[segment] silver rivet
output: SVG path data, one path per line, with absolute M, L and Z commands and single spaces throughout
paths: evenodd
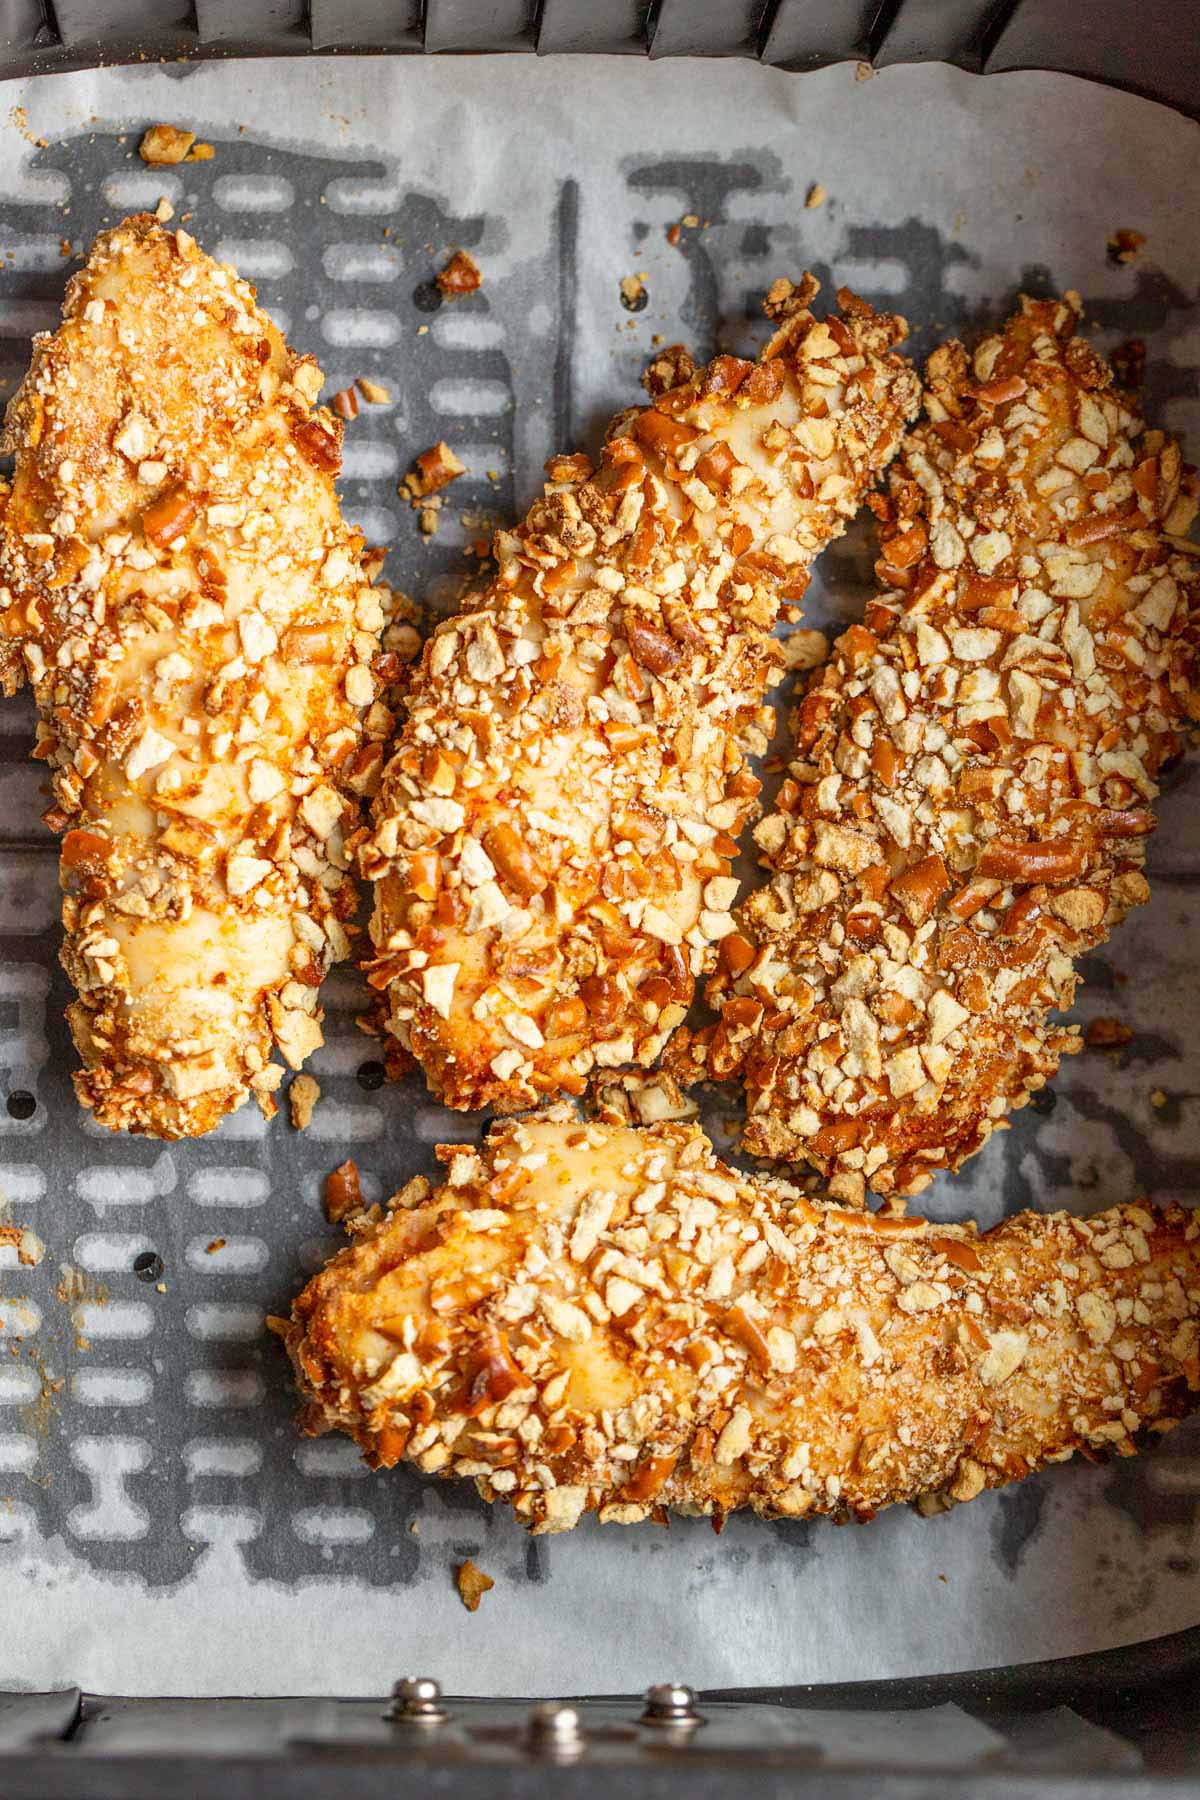
M 658 1683 L 646 1690 L 644 1709 L 640 1717 L 643 1724 L 691 1728 L 703 1723 L 702 1716 L 696 1711 L 694 1691 L 686 1685 L 674 1683 Z
M 442 1692 L 439 1683 L 431 1677 L 407 1676 L 394 1683 L 391 1716 L 397 1720 L 433 1723 L 444 1721 L 448 1716 L 442 1705 Z
M 574 1707 L 556 1702 L 543 1702 L 533 1708 L 529 1716 L 527 1731 L 527 1741 L 530 1748 L 539 1754 L 562 1758 L 577 1757 L 585 1745 L 578 1712 Z

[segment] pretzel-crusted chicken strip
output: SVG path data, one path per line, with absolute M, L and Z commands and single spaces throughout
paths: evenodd
M 928 418 L 909 433 L 881 501 L 880 594 L 811 681 L 795 721 L 795 759 L 772 812 L 754 830 L 772 880 L 746 902 L 708 993 L 721 1023 L 670 1048 L 671 1068 L 680 1077 L 745 1075 L 748 1118 L 744 1146 L 754 1154 L 810 1163 L 831 1179 L 834 1197 L 861 1204 L 866 1187 L 896 1198 L 922 1190 L 936 1169 L 958 1166 L 1078 1048 L 1078 1033 L 1048 1020 L 1073 1002 L 1078 963 L 1149 891 L 1142 867 L 1158 772 L 1183 746 L 1189 722 L 1200 714 L 1195 683 L 1200 614 L 1198 547 L 1183 540 L 1196 503 L 1175 442 L 1140 427 L 1098 356 L 1074 334 L 1077 300 L 1064 302 L 1025 300 L 1003 334 L 984 341 L 971 364 L 957 343 L 936 351 L 929 368 Z
M 775 1177 L 748 1177 L 720 1163 L 699 1128 L 674 1124 L 636 1130 L 551 1117 L 494 1126 L 481 1153 L 445 1145 L 448 1183 L 414 1211 L 393 1210 L 332 1261 L 297 1298 L 291 1321 L 277 1321 L 308 1402 L 306 1429 L 350 1432 L 375 1467 L 409 1460 L 425 1473 L 474 1477 L 485 1499 L 504 1498 L 535 1531 L 565 1530 L 594 1508 L 602 1521 L 637 1522 L 659 1507 L 718 1514 L 746 1504 L 765 1516 L 822 1513 L 866 1518 L 891 1502 L 921 1500 L 925 1509 L 969 1498 L 1079 1451 L 1132 1453 L 1137 1430 L 1163 1430 L 1199 1402 L 1200 1213 L 1135 1204 L 1088 1218 L 1022 1213 L 987 1231 L 813 1203 Z
M 377 884 L 370 982 L 386 994 L 390 1031 L 422 1064 L 435 1095 L 454 1108 L 520 1109 L 549 1094 L 581 1091 L 592 1067 L 652 1061 L 684 1014 L 714 945 L 732 926 L 734 841 L 760 790 L 745 758 L 766 748 L 771 715 L 763 696 L 781 670 L 780 649 L 770 636 L 781 605 L 802 596 L 813 556 L 843 528 L 894 451 L 920 391 L 911 367 L 891 349 L 906 327 L 841 291 L 841 314 L 819 322 L 808 309 L 817 285 L 810 280 L 777 283 L 767 303 L 777 328 L 757 364 L 722 355 L 701 372 L 669 355 L 657 403 L 614 422 L 597 472 L 580 456 L 551 460 L 549 485 L 520 528 L 495 540 L 500 572 L 472 610 L 443 624 L 426 648 L 360 861 Z
M 61 328 L 35 340 L 32 366 L 8 411 L 3 448 L 16 454 L 15 478 L 0 521 L 0 682 L 11 693 L 28 674 L 41 712 L 37 754 L 53 768 L 54 803 L 46 819 L 62 832 L 63 962 L 79 994 L 68 1015 L 85 1067 L 75 1078 L 79 1098 L 105 1126 L 169 1138 L 202 1133 L 256 1092 L 269 1113 L 282 1068 L 268 1060 L 275 1045 L 294 1068 L 321 1042 L 317 987 L 329 963 L 349 952 L 344 922 L 356 904 L 341 840 L 344 809 L 383 761 L 380 744 L 362 741 L 383 610 L 361 569 L 362 536 L 342 523 L 334 489 L 342 427 L 312 405 L 323 379 L 312 359 L 295 357 L 234 270 L 205 257 L 185 231 L 167 234 L 145 214 L 103 234 L 68 289 Z M 376 707 L 371 730 L 382 737 L 391 719 Z

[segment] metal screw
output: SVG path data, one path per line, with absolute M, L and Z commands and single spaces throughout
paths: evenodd
M 648 1688 L 645 1698 L 646 1704 L 639 1720 L 643 1724 L 687 1729 L 691 1730 L 705 1721 L 695 1708 L 695 1692 L 686 1685 L 675 1683 L 658 1683 Z
M 449 1717 L 442 1705 L 442 1692 L 439 1683 L 432 1678 L 420 1676 L 407 1676 L 394 1683 L 391 1715 L 394 1719 L 406 1722 L 438 1723 Z
M 579 1713 L 574 1707 L 554 1702 L 543 1702 L 533 1708 L 529 1716 L 527 1731 L 527 1741 L 530 1749 L 541 1755 L 565 1760 L 577 1757 L 584 1749 L 584 1737 L 581 1729 Z

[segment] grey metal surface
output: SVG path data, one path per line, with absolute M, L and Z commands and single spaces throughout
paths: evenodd
M 422 0 L 309 0 L 312 47 L 317 50 L 375 49 L 386 51 L 422 49 Z
M 211 0 L 0 0 L 0 73 L 26 73 L 89 62 L 102 51 L 118 60 L 225 52 L 235 46 L 246 53 L 280 54 L 343 49 L 448 52 L 536 49 L 541 54 L 597 51 L 657 55 L 744 55 L 798 69 L 847 58 L 868 59 L 879 65 L 940 58 L 970 69 L 1050 68 L 1085 74 L 1146 93 L 1194 114 L 1200 111 L 1200 34 L 1193 0 L 929 0 L 423 0 Z
M 1163 96 L 1193 113 L 1200 111 L 1200 8 L 1191 0 L 1088 0 L 1022 0 L 995 37 L 986 65 L 989 70 L 1050 67 Z M 1171 179 L 1170 171 L 1155 171 L 1155 179 Z
M 309 17 L 307 0 L 193 0 L 197 37 L 201 44 L 225 45 L 253 41 L 265 48 L 282 51 L 297 42 L 309 46 Z
M 53 0 L 47 6 L 47 24 L 69 49 L 84 46 L 98 48 L 111 41 L 144 42 L 151 47 L 199 40 L 195 28 L 195 9 L 189 0 Z
M 1200 1635 L 1193 1632 L 1150 1646 L 1013 1670 L 739 1696 L 695 1695 L 673 1683 L 657 1683 L 642 1696 L 541 1702 L 447 1697 L 428 1675 L 396 1682 L 397 1704 L 379 1700 L 133 1700 L 70 1692 L 0 1699 L 0 1790 L 8 1800 L 180 1794 L 235 1800 L 237 1796 L 368 1796 L 451 1791 L 461 1795 L 601 1796 L 614 1779 L 670 1800 L 729 1800 L 752 1782 L 755 1793 L 857 1800 L 966 1800 L 1084 1800 L 1088 1784 L 1101 1780 L 1110 1800 L 1148 1798 L 1167 1777 L 1171 1794 L 1191 1794 L 1186 1778 L 1200 1768 L 1200 1693 L 1195 1678 Z M 663 1724 L 663 1714 L 683 1716 L 686 1725 Z
M 59 1693 L 16 1695 L 0 1695 L 0 1780 L 3 1774 L 3 1759 L 18 1751 L 36 1748 L 47 1740 L 64 1737 L 78 1719 L 81 1696 L 76 1688 Z
M 878 0 L 779 0 L 769 19 L 765 20 L 760 53 L 765 62 L 801 70 L 847 59 L 869 59 L 872 48 L 872 34 L 882 26 L 885 9 Z
M 1013 10 L 1013 0 L 990 0 L 990 5 L 978 0 L 903 0 L 878 44 L 872 60 L 880 67 L 900 62 L 946 60 L 966 69 L 982 69 L 991 40 Z
M 534 49 L 538 10 L 537 0 L 425 0 L 423 46 L 426 51 L 485 51 Z
M 754 55 L 757 50 L 763 18 L 770 12 L 770 0 L 660 0 L 649 46 L 651 55 Z
M 831 1772 L 862 1769 L 931 1774 L 1002 1768 L 1032 1772 L 1131 1772 L 1144 1766 L 1136 1747 L 1063 1706 L 989 1722 L 950 1702 L 905 1709 L 796 1707 L 747 1701 L 707 1700 L 691 1729 L 663 1727 L 649 1717 L 638 1699 L 586 1698 L 544 1702 L 446 1697 L 438 1717 L 418 1720 L 395 1716 L 381 1700 L 134 1700 L 73 1695 L 30 1697 L 14 1706 L 14 1729 L 0 1739 L 0 1782 L 4 1773 L 3 1754 L 70 1736 L 72 1755 L 91 1764 L 175 1754 L 273 1758 L 296 1750 L 391 1751 L 399 1758 L 481 1760 L 498 1767 L 531 1755 L 553 1760 L 650 1766 L 668 1756 L 707 1761 L 740 1756 L 752 1764 L 784 1758 Z
M 646 28 L 651 12 L 651 0 L 606 0 L 598 6 L 595 0 L 542 0 L 536 45 L 541 54 L 592 52 L 640 54 L 646 49 Z

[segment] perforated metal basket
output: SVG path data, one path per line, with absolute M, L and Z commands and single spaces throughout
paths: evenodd
M 725 1800 L 749 1786 L 764 1794 L 872 1796 L 1079 1796 L 1099 1790 L 1126 1799 L 1200 1791 L 1200 1627 L 1128 1649 L 1050 1664 L 895 1682 L 693 1695 L 667 1687 L 643 1699 L 591 1699 L 536 1712 L 528 1702 L 443 1699 L 432 1681 L 400 1683 L 395 1701 L 129 1701 L 84 1694 L 0 1695 L 0 1800 L 68 1796 L 345 1796 L 345 1800 L 430 1790 L 467 1795 L 635 1792 Z M 0 77 L 150 58 L 480 52 L 741 56 L 797 71 L 844 59 L 891 63 L 941 59 L 978 72 L 1049 67 L 1131 88 L 1200 117 L 1200 0 L 719 0 L 249 0 L 0 0 Z M 69 1055 L 61 1019 L 46 1025 L 60 1061 Z M 5 988 L 9 1011 L 34 1002 Z

